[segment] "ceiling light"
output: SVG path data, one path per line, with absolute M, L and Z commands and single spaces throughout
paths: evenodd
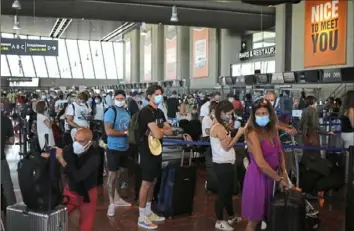
M 22 8 L 19 0 L 14 0 L 13 5 L 12 3 L 12 8 L 16 10 L 21 10 L 21 8 Z
M 15 15 L 14 18 L 14 22 L 13 29 L 16 30 L 20 30 L 20 25 L 19 20 L 17 15 Z
M 173 22 L 178 22 L 177 7 L 174 5 L 172 8 L 172 15 L 170 21 Z
M 146 24 L 144 21 L 141 25 L 140 30 L 141 30 L 141 34 L 142 36 L 146 36 L 147 35 Z

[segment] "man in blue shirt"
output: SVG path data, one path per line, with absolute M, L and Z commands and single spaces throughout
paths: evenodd
M 107 148 L 106 155 L 107 153 L 108 178 L 107 182 L 108 188 L 108 192 L 110 204 L 108 208 L 107 215 L 110 216 L 115 216 L 115 208 L 118 206 L 131 206 L 131 204 L 125 201 L 121 198 L 119 196 L 116 183 L 120 173 L 125 170 L 128 166 L 127 165 L 129 153 L 128 127 L 130 120 L 130 115 L 126 108 L 126 93 L 122 90 L 116 90 L 114 96 L 114 105 L 105 113 L 104 118 L 105 131 L 107 135 Z M 118 200 L 114 201 L 115 192 Z

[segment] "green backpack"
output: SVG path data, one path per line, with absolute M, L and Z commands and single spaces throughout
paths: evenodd
M 142 137 L 140 137 L 139 121 L 140 113 L 143 110 L 141 109 L 140 111 L 135 113 L 132 117 L 128 127 L 128 139 L 130 144 L 138 144 L 142 141 Z M 145 106 L 151 111 L 154 115 L 154 113 L 153 109 L 149 106 Z

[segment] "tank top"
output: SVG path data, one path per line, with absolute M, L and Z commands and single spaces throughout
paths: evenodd
M 212 159 L 213 163 L 217 163 L 220 164 L 225 163 L 229 163 L 234 164 L 235 162 L 235 152 L 234 148 L 232 148 L 228 151 L 226 151 L 223 149 L 220 141 L 219 138 L 210 136 L 210 143 L 212 151 Z M 211 127 L 210 131 L 210 135 L 216 125 L 218 125 L 219 124 L 215 124 Z

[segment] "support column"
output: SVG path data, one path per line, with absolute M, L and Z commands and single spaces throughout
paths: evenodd
M 276 38 L 275 36 L 276 44 L 275 65 L 275 72 L 284 72 L 285 70 L 285 47 L 286 27 L 286 4 L 276 5 L 276 21 L 275 26 Z
M 190 42 L 190 28 L 186 26 L 180 26 L 178 27 L 177 28 L 177 79 L 179 80 L 186 79 L 187 85 L 188 86 L 189 86 L 189 82 L 190 76 L 189 77 L 190 59 L 190 52 L 189 48 Z
M 231 65 L 233 64 L 240 63 L 239 56 L 241 45 L 241 36 L 227 29 L 220 29 L 220 37 L 219 42 L 220 46 L 219 59 L 220 70 L 219 75 L 222 76 L 230 76 L 231 74 Z
M 131 82 L 134 83 L 139 83 L 140 81 L 140 29 L 135 29 L 137 30 L 132 31 L 132 37 L 131 42 L 132 46 L 131 51 Z
M 165 45 L 164 47 L 165 42 L 164 37 L 164 27 L 161 23 L 157 25 L 152 25 L 152 81 L 163 81 L 164 79 L 164 53 Z

